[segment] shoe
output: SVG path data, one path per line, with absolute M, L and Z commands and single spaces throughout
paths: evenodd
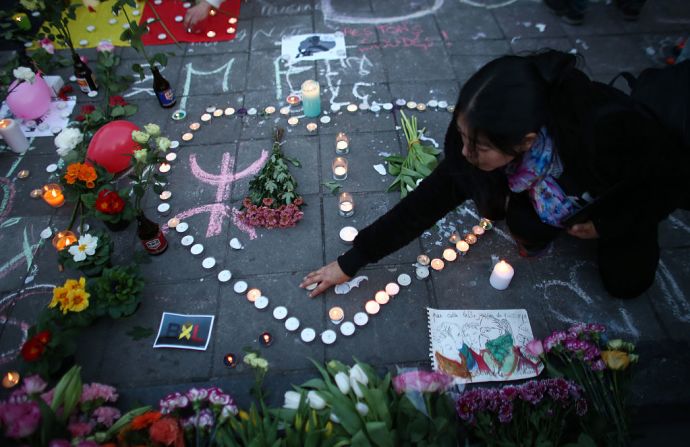
M 545 5 L 556 15 L 560 17 L 564 23 L 575 26 L 581 25 L 584 21 L 584 13 L 576 11 L 572 8 L 567 0 L 543 0 Z

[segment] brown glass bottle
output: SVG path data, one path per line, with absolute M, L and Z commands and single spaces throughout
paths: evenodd
M 97 91 L 98 87 L 95 75 L 88 66 L 88 65 L 84 63 L 76 53 L 72 53 L 74 70 L 74 74 L 77 80 L 79 87 L 82 92 L 87 94 L 93 91 Z
M 158 224 L 148 219 L 144 214 L 137 215 L 137 234 L 147 253 L 151 255 L 157 255 L 162 253 L 167 249 L 168 244 L 166 239 Z
M 166 108 L 172 107 L 176 102 L 175 96 L 170 84 L 160 73 L 157 67 L 151 67 L 154 79 L 153 85 L 154 91 L 161 107 Z

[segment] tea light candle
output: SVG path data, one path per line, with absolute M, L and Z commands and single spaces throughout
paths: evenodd
M 162 216 L 166 216 L 170 214 L 170 208 L 171 210 L 170 204 L 166 203 L 162 203 L 158 205 L 157 209 L 158 213 Z
M 206 257 L 202 262 L 202 267 L 207 270 L 209 270 L 216 266 L 216 261 L 214 257 Z
M 460 254 L 461 256 L 465 256 L 467 253 L 470 247 L 468 243 L 463 240 L 461 240 L 456 243 L 456 249 Z
M 351 112 L 355 112 L 358 110 L 358 106 L 355 104 L 348 104 L 346 108 L 347 111 L 353 113 Z
M 406 287 L 410 285 L 411 283 L 411 276 L 405 273 L 401 273 L 397 278 L 397 283 L 401 286 Z
M 24 170 L 20 170 L 17 174 L 17 178 L 22 179 L 24 179 L 28 177 L 30 173 L 30 171 L 25 169 Z
M 337 306 L 335 306 L 330 309 L 328 313 L 330 319 L 333 324 L 340 324 L 344 318 L 344 312 L 342 308 Z
M 485 218 L 481 218 L 479 224 L 483 229 L 487 231 L 492 229 L 493 228 L 493 224 L 491 220 Z
M 226 116 L 230 116 L 235 114 L 235 109 L 231 107 L 227 107 L 226 109 L 225 107 L 224 114 Z
M 288 313 L 288 311 L 286 307 L 282 306 L 277 306 L 273 311 L 273 317 L 277 320 L 282 320 L 286 318 Z
M 194 241 L 194 237 L 191 235 L 185 235 L 181 240 L 181 242 L 182 246 L 187 247 L 192 245 Z
M 450 262 L 454 262 L 457 258 L 457 252 L 452 248 L 448 248 L 444 250 L 442 255 L 444 260 Z
M 52 183 L 44 186 L 43 189 L 43 199 L 46 203 L 55 208 L 60 207 L 64 204 L 65 200 L 62 188 L 59 184 Z
M 368 315 L 364 312 L 359 312 L 354 315 L 353 320 L 356 325 L 361 327 L 362 326 L 366 325 L 369 319 Z
M 386 292 L 382 290 L 383 291 L 377 291 L 374 298 L 375 302 L 381 305 L 384 305 L 388 303 L 390 299 L 390 297 Z
M 264 109 L 264 113 L 268 115 L 275 113 L 276 109 L 274 106 L 268 106 Z
M 354 213 L 354 201 L 352 195 L 348 192 L 342 192 L 339 196 L 339 204 L 338 206 L 339 214 L 344 217 L 351 217 Z
M 30 193 L 30 197 L 36 199 L 41 197 L 43 192 L 42 189 L 33 189 Z
M 186 116 L 186 111 L 182 110 L 176 110 L 176 111 L 172 113 L 171 118 L 174 120 L 178 121 L 184 119 Z
M 315 338 L 316 337 L 316 333 L 314 329 L 310 328 L 304 328 L 301 332 L 300 337 L 303 342 L 308 343 L 312 342 Z
M 306 124 L 306 128 L 309 133 L 312 133 L 316 131 L 318 127 L 319 126 L 315 123 L 313 122 Z
M 336 153 L 340 155 L 348 154 L 349 150 L 349 137 L 343 132 L 338 132 L 336 135 Z
M 351 322 L 347 321 L 349 322 L 344 322 L 340 327 L 340 332 L 345 336 L 350 336 L 354 334 L 355 330 L 355 325 Z
M 346 226 L 341 229 L 339 233 L 340 238 L 344 243 L 348 244 L 352 244 L 354 240 L 358 233 L 357 229 L 353 227 L 349 226 Z
M 285 116 L 289 116 L 290 112 L 290 107 L 288 106 L 283 106 L 285 107 L 281 107 L 279 111 L 280 114 Z
M 199 129 L 201 125 L 201 124 L 197 122 L 194 122 L 190 124 L 189 127 L 190 130 L 195 131 Z
M 232 277 L 232 273 L 228 270 L 226 269 L 221 271 L 220 271 L 217 276 L 219 282 L 224 283 L 228 282 Z
M 3 376 L 2 383 L 3 387 L 8 389 L 12 388 L 18 384 L 20 380 L 21 376 L 20 376 L 19 372 L 12 370 L 14 371 L 9 371 Z
M 415 274 L 418 280 L 424 280 L 428 277 L 430 273 L 428 268 L 426 267 L 419 267 L 415 269 Z
M 342 157 L 336 157 L 333 162 L 332 165 L 333 179 L 340 181 L 347 179 L 348 167 L 348 162 L 346 158 Z
M 335 331 L 329 329 L 329 330 L 324 331 L 321 335 L 321 339 L 324 344 L 329 345 L 333 344 L 336 341 L 337 337 Z
M 166 154 L 165 158 L 167 162 L 172 162 L 176 160 L 177 158 L 177 154 L 172 152 Z
M 295 106 L 298 105 L 301 101 L 300 97 L 297 95 L 291 94 L 286 98 L 286 102 L 291 106 Z
M 289 125 L 294 127 L 295 126 L 299 123 L 299 119 L 296 117 L 290 117 L 287 121 Z
M 211 31 L 213 30 L 209 31 L 206 34 L 208 38 L 215 38 L 216 36 L 216 35 L 215 31 Z
M 365 307 L 366 312 L 370 315 L 374 315 L 378 313 L 380 310 L 380 304 L 378 303 L 374 300 L 370 300 L 366 302 Z
M 226 355 L 225 353 L 223 360 L 225 365 L 231 368 L 235 367 L 237 363 L 237 357 L 232 353 L 227 353 Z
M 29 147 L 29 141 L 23 133 L 19 124 L 14 119 L 5 119 L 0 120 L 0 134 L 12 151 L 16 153 L 24 153 Z
M 472 227 L 472 233 L 477 236 L 480 236 L 484 234 L 485 230 L 480 225 L 476 225 Z
M 254 303 L 255 308 L 262 311 L 267 309 L 268 306 L 270 301 L 267 297 L 263 296 L 260 296 Z
M 158 169 L 160 173 L 167 173 L 171 170 L 171 166 L 169 163 L 165 162 L 164 162 L 160 164 Z
M 429 256 L 425 255 L 426 254 L 422 254 L 417 257 L 417 263 L 422 266 L 427 266 L 430 264 L 430 260 Z
M 496 264 L 490 276 L 490 282 L 491 286 L 498 290 L 505 290 L 509 285 L 514 275 L 514 270 L 512 266 L 503 260 L 502 260 Z
M 253 303 L 254 302 L 262 295 L 261 290 L 257 288 L 252 288 L 247 292 L 246 296 L 247 300 Z
M 189 141 L 193 139 L 193 134 L 188 132 L 189 133 L 184 133 L 181 137 L 182 140 L 185 141 Z
M 272 335 L 268 332 L 263 332 L 259 337 L 261 344 L 267 347 L 271 345 L 273 341 L 273 339 Z
M 164 190 L 166 191 L 162 191 L 159 195 L 159 198 L 164 201 L 166 201 L 170 199 L 172 195 L 172 192 L 168 190 Z
M 212 119 L 212 115 L 209 113 L 205 113 L 200 116 L 201 121 L 206 122 L 210 121 Z M 198 124 L 197 122 L 196 124 Z M 191 129 L 191 126 L 190 127 Z
M 192 246 L 190 250 L 191 254 L 195 256 L 199 256 L 203 253 L 204 249 L 204 247 L 202 244 L 198 243 L 193 245 Z
M 396 296 L 399 292 L 400 290 L 400 286 L 393 282 L 389 282 L 385 287 L 385 293 L 392 297 Z
M 185 222 L 179 222 L 175 228 L 178 233 L 183 233 L 187 231 L 189 227 L 189 225 Z
M 228 19 L 228 23 L 231 24 L 236 24 L 238 20 L 237 18 L 233 17 L 232 17 Z
M 299 328 L 300 324 L 299 320 L 295 317 L 288 317 L 284 325 L 287 331 L 293 332 L 297 330 Z
M 234 291 L 239 294 L 243 294 L 247 289 L 248 288 L 248 284 L 244 281 L 238 281 L 234 284 L 233 289 Z
M 476 236 L 473 234 L 466 234 L 464 238 L 465 241 L 470 245 L 472 245 L 476 243 L 477 241 L 477 236 Z
M 308 117 L 317 117 L 321 112 L 320 89 L 319 82 L 312 80 L 306 80 L 301 87 L 301 94 L 304 114 Z
M 70 245 L 78 241 L 78 239 L 74 233 L 68 230 L 64 230 L 66 231 L 61 231 L 56 234 L 52 241 L 53 246 L 59 251 L 63 250 Z
M 434 258 L 431 262 L 431 268 L 432 268 L 436 271 L 442 271 L 445 266 L 445 265 L 444 261 L 438 258 Z
M 449 242 L 452 244 L 456 244 L 460 239 L 460 237 L 459 233 L 455 232 L 453 232 L 449 238 Z
M 167 223 L 168 227 L 173 229 L 175 228 L 179 225 L 180 221 L 178 218 L 170 218 Z

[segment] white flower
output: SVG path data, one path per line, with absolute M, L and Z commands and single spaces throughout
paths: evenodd
M 146 144 L 149 140 L 150 136 L 148 133 L 140 131 L 132 131 L 132 137 L 133 141 L 134 141 L 141 144 Z
M 336 413 L 331 412 L 329 419 L 333 422 L 337 424 L 341 423 L 340 422 L 339 418 L 334 414 Z
M 355 380 L 351 378 L 350 380 L 350 384 L 355 394 L 358 398 L 363 398 L 364 396 L 360 384 Z
M 364 417 L 365 416 L 368 414 L 369 410 L 368 406 L 365 403 L 359 402 L 356 405 L 356 409 L 360 415 Z
M 156 140 L 156 144 L 159 150 L 163 152 L 165 152 L 170 148 L 171 142 L 168 138 L 164 137 L 158 137 Z
M 300 403 L 301 397 L 300 393 L 293 391 L 286 391 L 284 397 L 284 403 L 283 408 L 290 409 L 298 409 Z
M 150 136 L 155 137 L 159 136 L 160 134 L 160 128 L 158 125 L 151 123 L 144 125 L 145 132 L 149 134 Z
M 338 372 L 335 376 L 334 378 L 337 386 L 341 393 L 346 394 L 350 391 L 350 385 L 348 375 L 343 372 Z
M 307 400 L 309 404 L 312 409 L 319 410 L 323 409 L 326 405 L 326 401 L 315 391 L 309 391 L 307 394 Z
M 69 247 L 69 254 L 72 254 L 74 262 L 79 262 L 85 260 L 87 255 L 90 256 L 94 255 L 98 244 L 98 237 L 94 237 L 89 234 L 85 234 L 87 235 L 80 236 L 78 244 L 74 244 Z
M 349 373 L 351 381 L 354 380 L 364 385 L 368 385 L 368 377 L 362 368 L 358 365 L 354 365 L 350 370 Z
M 147 154 L 147 150 L 145 149 L 140 149 L 134 151 L 133 155 L 136 161 L 141 163 L 145 163 L 146 162 Z
M 16 79 L 32 83 L 35 78 L 35 74 L 30 68 L 21 66 L 13 70 L 13 74 Z
M 54 142 L 57 149 L 56 151 L 60 157 L 64 157 L 77 147 L 83 140 L 84 137 L 80 130 L 76 128 L 71 128 L 69 127 L 64 129 L 55 137 Z

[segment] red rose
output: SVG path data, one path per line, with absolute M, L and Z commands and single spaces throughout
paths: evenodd
M 68 99 L 67 95 L 73 92 L 73 87 L 70 85 L 64 85 L 60 90 L 57 95 L 59 99 L 65 101 Z
M 37 340 L 44 345 L 48 344 L 53 336 L 49 330 L 45 330 L 36 334 L 33 338 Z
M 182 447 L 184 446 L 184 440 L 183 435 L 177 420 L 170 417 L 164 417 L 153 423 L 149 429 L 149 435 L 153 441 L 167 446 Z
M 105 189 L 100 191 L 97 197 L 95 204 L 96 209 L 101 212 L 105 214 L 119 214 L 124 208 L 125 204 L 124 200 L 120 197 L 118 193 L 111 190 Z
M 114 95 L 116 96 L 111 96 L 109 99 L 109 103 L 110 107 L 121 106 L 125 106 L 128 104 L 123 97 L 119 95 Z
M 85 104 L 87 105 L 82 105 L 80 112 L 83 115 L 87 115 L 94 112 L 96 108 L 94 105 L 90 104 Z
M 21 350 L 21 354 L 24 360 L 28 362 L 33 362 L 39 360 L 43 353 L 45 349 L 45 345 L 35 338 L 31 338 L 22 346 Z

